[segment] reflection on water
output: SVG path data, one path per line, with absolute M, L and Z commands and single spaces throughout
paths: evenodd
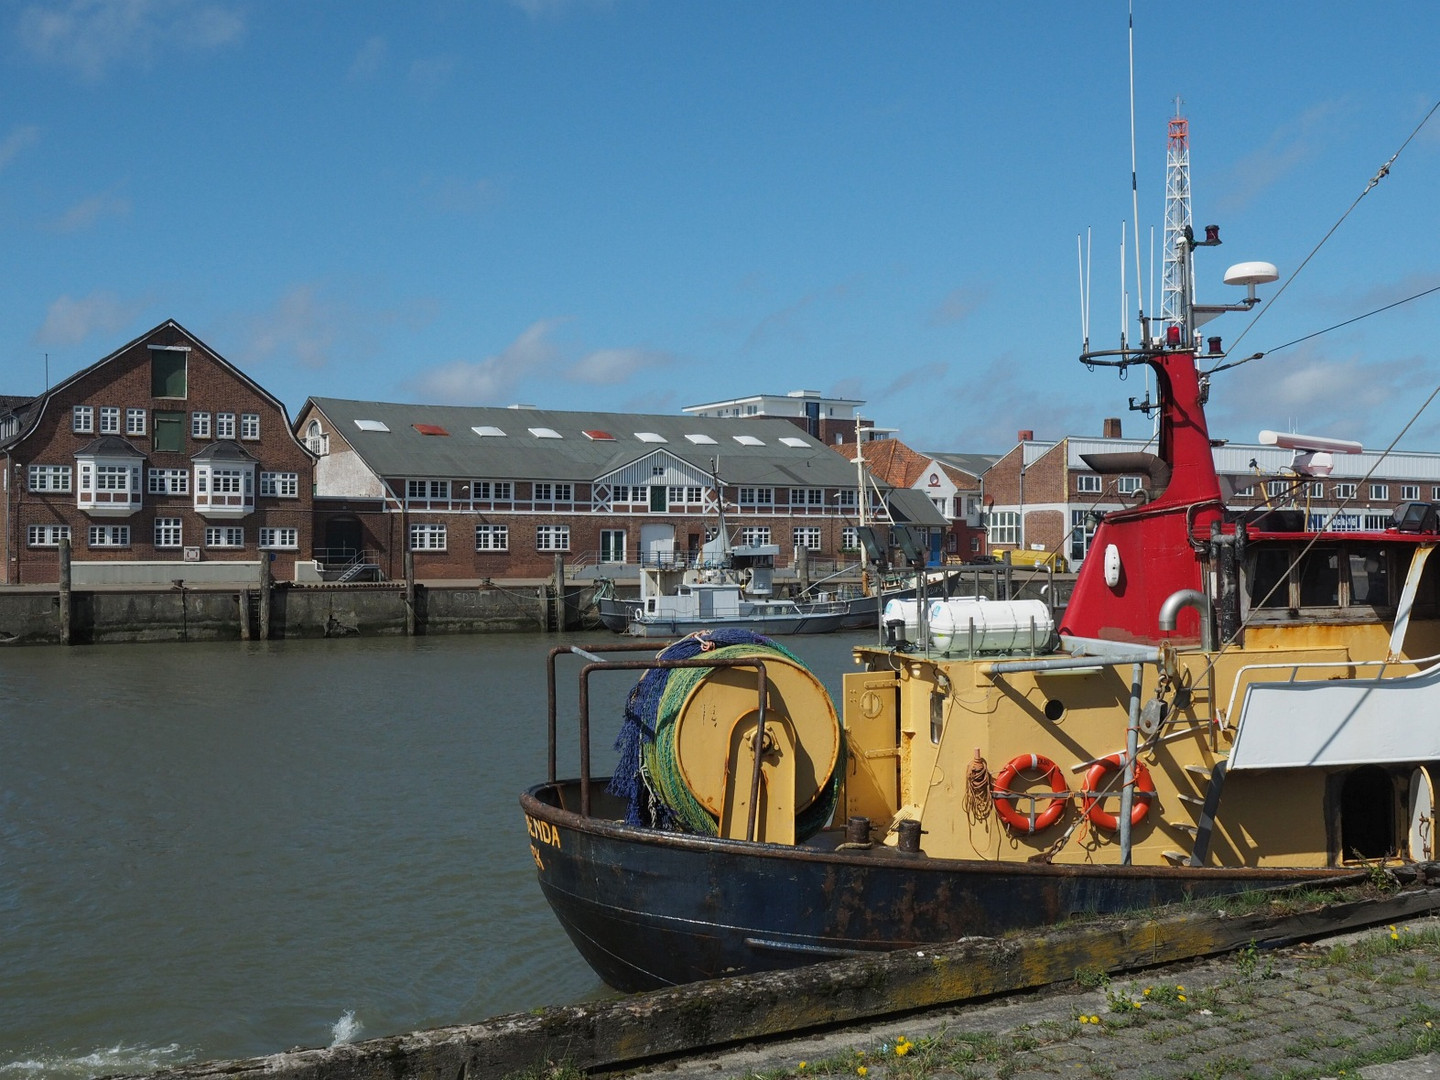
M 26 649 L 0 652 L 0 694 L 9 705 L 0 724 L 0 1061 L 0 1072 L 35 1077 L 145 1071 L 198 1058 L 245 1056 L 448 1024 L 609 994 L 575 954 L 539 892 L 516 797 L 546 775 L 544 659 L 556 636 L 469 637 Z M 616 674 L 593 683 L 596 773 L 609 772 L 615 717 L 632 677 Z M 786 639 L 836 694 L 853 636 Z M 573 669 L 561 679 L 560 773 L 575 775 Z

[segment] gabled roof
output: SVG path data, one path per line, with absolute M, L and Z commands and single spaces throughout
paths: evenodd
M 946 527 L 951 523 L 935 506 L 933 502 L 921 491 L 906 487 L 896 489 L 887 495 L 887 502 L 897 523 L 912 524 L 933 527 Z
M 706 417 L 408 404 L 315 397 L 309 401 L 377 476 L 384 478 L 505 477 L 586 482 L 611 473 L 660 449 L 708 475 L 715 460 L 723 483 L 764 486 L 823 487 L 855 486 L 854 469 L 839 455 L 786 419 Z
M 144 458 L 146 455 L 125 438 L 113 435 L 105 435 L 92 440 L 75 450 L 74 457 L 127 457 Z
M 1000 458 L 997 454 L 940 452 L 929 455 L 943 464 L 959 470 L 977 479 Z
M 15 410 L 22 420 L 20 428 L 11 438 L 0 444 L 0 450 L 7 449 L 26 436 L 38 423 L 50 401 L 57 393 L 86 378 L 142 342 L 166 330 L 171 330 L 205 352 L 213 361 L 274 406 L 286 420 L 287 432 L 307 454 L 315 455 L 294 434 L 287 410 L 280 400 L 174 320 L 170 319 L 152 328 L 91 365 L 78 371 L 45 391 L 27 405 Z
M 245 448 L 233 439 L 220 439 L 206 445 L 190 456 L 192 460 L 206 461 L 254 463 L 259 460 Z
M 863 453 L 869 472 L 880 481 L 902 487 L 916 487 L 931 467 L 932 462 L 937 462 L 957 488 L 964 489 L 978 486 L 980 474 L 958 469 L 939 456 L 915 451 L 896 438 L 868 442 L 863 445 Z M 845 443 L 834 448 L 853 462 L 857 452 L 856 443 Z

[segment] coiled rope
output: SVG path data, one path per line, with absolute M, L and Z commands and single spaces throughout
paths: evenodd
M 687 787 L 676 759 L 677 723 L 686 697 L 713 669 L 699 667 L 647 670 L 627 697 L 622 726 L 614 746 L 620 758 L 608 790 L 628 802 L 626 820 L 628 824 L 713 836 L 718 834 L 718 821 Z M 781 657 L 804 669 L 804 663 L 783 646 L 753 631 L 734 628 L 700 632 L 679 640 L 656 655 L 663 660 L 689 659 L 703 654 L 714 658 Z M 822 795 L 796 817 L 796 840 L 804 840 L 824 827 L 833 813 L 843 772 L 843 755 Z

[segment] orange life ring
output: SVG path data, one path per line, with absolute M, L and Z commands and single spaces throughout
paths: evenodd
M 1059 820 L 1070 797 L 1070 793 L 1064 775 L 1056 764 L 1044 757 L 1033 754 L 1024 754 L 1014 758 L 1001 769 L 993 784 L 992 795 L 996 811 L 1005 822 L 1017 831 L 1029 834 L 1049 828 Z M 1020 773 L 1027 770 L 1040 770 L 1048 781 L 1053 794 L 1047 807 L 1041 813 L 1022 813 L 1015 804 L 1018 798 L 1031 798 L 1032 808 L 1035 801 L 1033 797 L 1015 793 L 1012 786 Z
M 1123 770 L 1123 754 L 1116 753 L 1095 762 L 1088 771 L 1086 778 L 1086 790 L 1083 797 L 1082 812 L 1093 824 L 1108 831 L 1115 831 L 1119 825 L 1118 816 L 1104 810 L 1101 801 L 1101 786 L 1105 781 L 1106 774 L 1113 770 Z M 1132 805 L 1130 820 L 1132 827 L 1140 824 L 1146 817 L 1155 788 L 1146 765 L 1137 760 L 1135 764 L 1134 781 L 1136 799 Z

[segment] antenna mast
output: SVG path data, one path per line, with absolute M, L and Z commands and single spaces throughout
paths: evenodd
M 1183 263 L 1186 257 L 1183 245 L 1186 234 L 1192 232 L 1188 120 L 1180 115 L 1181 99 L 1176 97 L 1176 116 L 1169 121 L 1166 179 L 1161 321 L 1168 325 L 1186 327 L 1188 309 L 1193 300 Z

